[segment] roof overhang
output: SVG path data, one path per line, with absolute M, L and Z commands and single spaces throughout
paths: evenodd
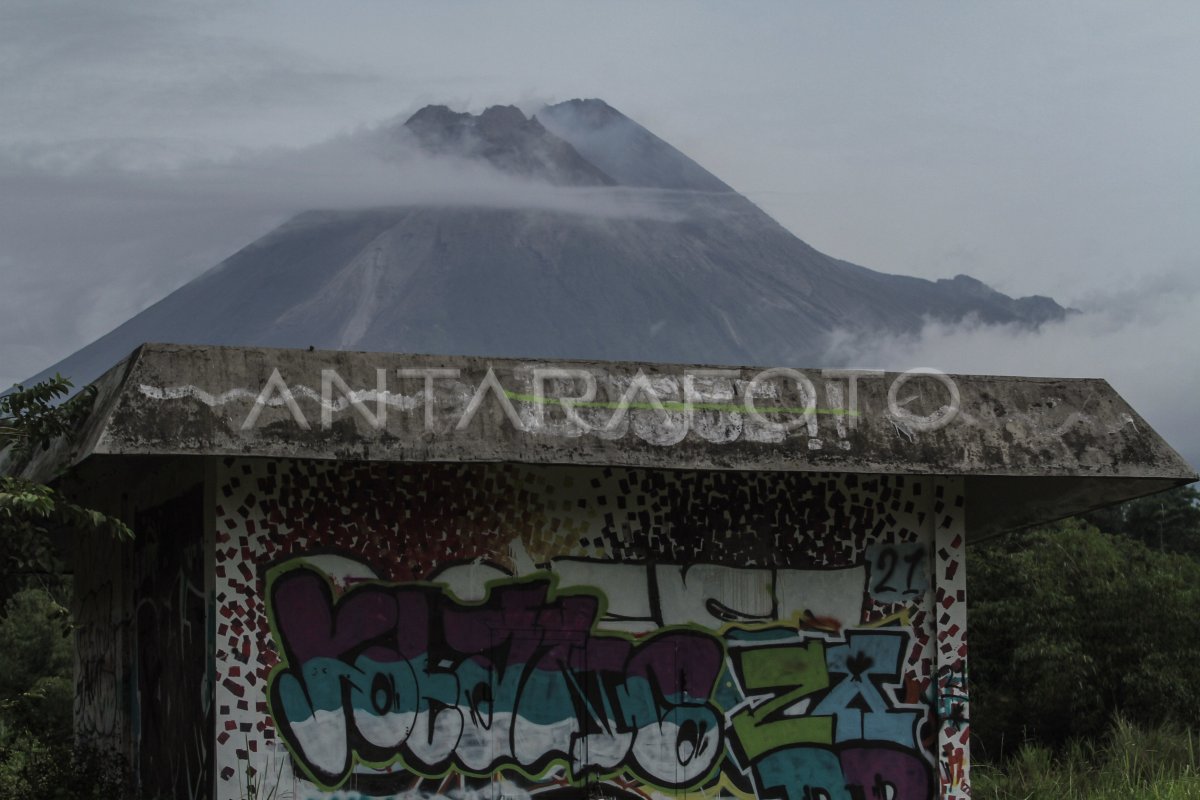
M 205 346 L 145 345 L 100 378 L 95 406 L 78 436 L 57 443 L 20 468 L 25 477 L 47 481 L 88 459 L 104 456 L 232 456 L 413 462 L 511 462 L 570 465 L 604 465 L 687 470 L 804 471 L 964 476 L 971 503 L 968 520 L 975 536 L 1034 524 L 1194 481 L 1196 472 L 1103 380 L 1002 377 L 863 371 L 558 361 Z

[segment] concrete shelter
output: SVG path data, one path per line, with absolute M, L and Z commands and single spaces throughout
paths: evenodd
M 281 798 L 580 797 L 964 798 L 970 790 L 965 546 L 972 541 L 1194 481 L 1197 474 L 1102 380 L 526 360 L 146 344 L 100 378 L 95 406 L 79 434 L 8 470 L 55 483 L 72 498 L 123 517 L 138 533 L 132 544 L 79 536 L 73 543 L 79 627 L 76 720 L 79 734 L 127 754 L 147 791 L 167 797 L 239 798 L 252 784 Z

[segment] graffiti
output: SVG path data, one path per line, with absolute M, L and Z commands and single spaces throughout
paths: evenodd
M 517 465 L 410 465 L 229 459 L 219 467 L 215 544 L 215 797 L 237 798 L 244 764 L 278 784 L 280 796 L 300 798 L 498 798 L 799 797 L 880 800 L 968 792 L 965 727 L 951 729 L 942 711 L 942 672 L 966 656 L 957 609 L 962 602 L 961 486 L 908 476 L 536 467 Z M 707 770 L 686 784 L 668 785 L 650 774 L 621 740 L 628 668 L 623 661 L 607 675 L 598 674 L 590 653 L 601 639 L 626 642 L 635 652 L 665 633 L 691 633 L 717 643 L 719 668 L 710 694 L 688 698 L 712 712 L 720 729 L 719 751 Z M 511 715 L 482 728 L 488 711 L 523 710 L 536 687 L 506 675 L 522 661 L 464 654 L 448 646 L 442 609 L 481 613 L 508 589 L 546 586 L 543 604 L 590 596 L 596 607 L 589 626 L 543 638 L 513 622 L 510 648 L 581 650 L 563 676 L 562 728 L 537 741 L 553 759 L 522 750 L 520 712 L 513 747 Z M 432 741 L 427 720 L 378 737 L 374 752 L 357 725 L 373 715 L 353 712 L 376 676 L 355 662 L 373 648 L 396 649 L 386 637 L 381 645 L 348 604 L 369 586 L 390 596 L 428 595 L 429 640 L 439 660 L 396 677 L 396 686 L 416 686 L 436 713 Z M 326 663 L 335 677 L 315 676 L 287 645 L 279 622 L 290 618 L 340 642 Z M 281 577 L 303 567 L 322 580 L 327 622 L 287 608 L 275 587 Z M 295 679 L 292 690 L 333 723 L 328 730 L 291 724 L 309 718 L 306 706 L 286 709 L 275 686 Z M 467 768 L 469 739 L 440 742 L 438 734 L 457 717 L 494 770 Z M 408 752 L 422 735 L 446 757 L 420 762 Z M 329 757 L 329 773 L 316 780 L 297 753 Z M 490 694 L 469 695 L 472 663 L 486 675 Z M 323 710 L 319 694 L 305 695 L 309 683 L 342 687 Z M 600 748 L 607 743 L 614 754 L 604 767 Z M 562 416 L 558 407 L 546 410 L 548 423 Z M 499 401 L 487 395 L 480 416 Z M 389 406 L 389 420 L 406 415 Z
M 338 786 L 347 778 L 355 761 L 377 765 L 400 761 L 421 775 L 442 774 L 453 766 L 475 776 L 513 765 L 534 776 L 563 761 L 575 778 L 625 769 L 652 784 L 667 787 L 686 785 L 709 773 L 720 751 L 722 733 L 716 708 L 707 701 L 721 666 L 722 647 L 712 635 L 670 630 L 640 642 L 593 632 L 600 604 L 594 595 L 552 595 L 548 579 L 495 587 L 484 603 L 464 606 L 434 587 L 359 585 L 335 603 L 326 577 L 316 570 L 301 566 L 274 579 L 270 591 L 277 629 L 290 666 L 271 675 L 271 705 L 276 721 L 302 767 L 320 786 Z
M 929 551 L 922 543 L 876 545 L 867 548 L 866 558 L 871 567 L 872 578 L 870 592 L 873 597 L 882 602 L 905 602 L 923 594 L 929 585 L 928 570 Z
M 207 671 L 195 667 L 208 661 L 207 600 L 204 590 L 204 551 L 201 524 L 194 510 L 200 507 L 203 496 L 198 488 L 137 515 L 134 573 L 137 696 L 136 716 L 138 765 L 142 786 L 149 794 L 179 798 L 207 797 L 206 775 L 211 771 L 212 691 Z M 172 747 L 161 747 L 163 741 L 172 741 Z
M 959 731 L 969 723 L 968 707 L 967 678 L 961 666 L 940 669 L 938 680 L 938 702 L 939 718 L 947 725 Z
M 547 572 L 554 576 L 560 589 L 577 588 L 587 592 L 598 586 L 606 587 L 606 602 L 598 626 L 602 629 L 646 634 L 665 626 L 694 625 L 714 630 L 731 623 L 754 624 L 778 621 L 831 629 L 858 624 L 868 575 L 864 566 L 816 570 L 727 567 L 714 564 L 664 564 L 620 563 L 578 558 L 555 558 L 536 567 L 522 550 L 514 555 L 515 562 L 526 564 L 516 575 L 532 575 Z M 513 577 L 510 573 L 492 565 L 475 563 L 450 567 L 435 574 L 434 581 L 449 588 L 460 599 L 478 600 L 486 583 Z M 519 540 L 509 546 L 521 549 Z
M 765 698 L 757 704 L 734 711 L 729 717 L 735 734 L 730 741 L 738 762 L 752 769 L 759 791 L 799 800 L 875 797 L 904 799 L 928 798 L 932 784 L 929 764 L 921 755 L 917 734 L 923 709 L 902 707 L 889 698 L 885 687 L 900 683 L 909 634 L 901 630 L 849 631 L 841 642 L 806 637 L 794 643 L 732 649 L 731 660 L 745 696 Z M 796 714 L 797 707 L 807 707 L 807 713 Z
M 932 795 L 932 783 L 929 765 L 913 752 L 881 746 L 852 746 L 835 748 L 806 746 L 783 749 L 764 758 L 756 768 L 760 786 L 766 796 L 786 798 L 790 800 L 858 800 L 862 798 L 885 800 L 928 800 Z
M 337 582 L 302 558 L 273 569 L 268 579 L 268 608 L 283 660 L 269 677 L 270 708 L 275 724 L 303 773 L 324 790 L 336 790 L 370 772 L 377 788 L 399 790 L 417 777 L 517 775 L 531 781 L 561 780 L 564 786 L 631 781 L 664 790 L 688 790 L 726 781 L 741 791 L 808 800 L 874 797 L 907 800 L 928 797 L 933 784 L 931 761 L 917 734 L 928 708 L 896 701 L 912 641 L 907 629 L 805 628 L 816 618 L 811 612 L 780 615 L 780 597 L 797 598 L 805 576 L 817 602 L 827 587 L 853 580 L 860 610 L 866 573 L 861 570 L 803 571 L 674 566 L 555 560 L 522 578 L 486 564 L 467 564 L 444 570 L 433 583 Z M 668 627 L 638 630 L 642 617 Z M 581 582 L 603 576 L 605 592 Z
M 939 611 L 937 634 L 937 691 L 936 704 L 940 726 L 938 739 L 940 795 L 951 800 L 970 797 L 970 766 L 969 762 L 970 718 L 968 694 L 969 673 L 967 655 L 965 602 L 966 598 L 966 572 L 962 554 L 964 541 L 961 527 L 941 525 L 935 533 L 934 550 L 937 581 L 934 604 Z
M 121 712 L 117 673 L 118 668 L 117 639 L 113 617 L 117 610 L 115 605 L 114 586 L 109 580 L 96 585 L 80 596 L 77 607 L 76 644 L 76 667 L 77 675 L 74 711 L 77 732 L 82 740 L 101 741 L 113 740 L 121 733 L 119 729 Z

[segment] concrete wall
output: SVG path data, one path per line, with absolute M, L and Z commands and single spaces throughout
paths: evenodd
M 216 467 L 215 494 L 215 788 L 222 800 L 273 788 L 292 798 L 382 796 L 468 798 L 606 796 L 717 796 L 929 798 L 967 796 L 963 511 L 962 482 L 950 479 L 808 474 L 705 472 L 506 465 L 400 465 L 230 459 Z
M 134 542 L 117 542 L 108 537 L 89 534 L 75 537 L 76 692 L 75 715 L 77 738 L 125 760 L 137 774 L 148 797 L 201 798 L 212 797 L 213 723 L 213 647 L 211 617 L 212 519 L 204 472 L 197 460 L 150 460 L 91 464 L 82 479 L 89 491 L 81 497 L 90 505 L 122 517 L 138 533 Z
M 128 759 L 133 755 L 132 692 L 133 612 L 132 589 L 132 545 L 120 546 L 104 537 L 80 536 L 77 541 L 75 553 L 75 584 L 73 593 L 76 655 L 74 712 L 76 735 L 82 740 L 116 752 Z

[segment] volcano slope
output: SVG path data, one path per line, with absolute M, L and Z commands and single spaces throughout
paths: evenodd
M 801 240 L 696 162 L 601 100 L 574 100 L 543 108 L 530 118 L 514 107 L 493 106 L 477 116 L 429 105 L 402 124 L 384 129 L 388 142 L 426 158 L 476 165 L 513 181 L 514 197 L 504 201 L 413 202 L 375 209 L 307 210 L 43 373 L 61 372 L 82 385 L 146 341 L 320 348 L 494 356 L 822 366 L 832 331 L 891 336 L 917 332 L 927 318 L 1036 326 L 1068 312 L 1048 297 L 1010 298 L 967 276 L 935 281 L 878 272 L 824 255 Z M 523 202 L 521 192 L 533 190 L 536 201 Z

